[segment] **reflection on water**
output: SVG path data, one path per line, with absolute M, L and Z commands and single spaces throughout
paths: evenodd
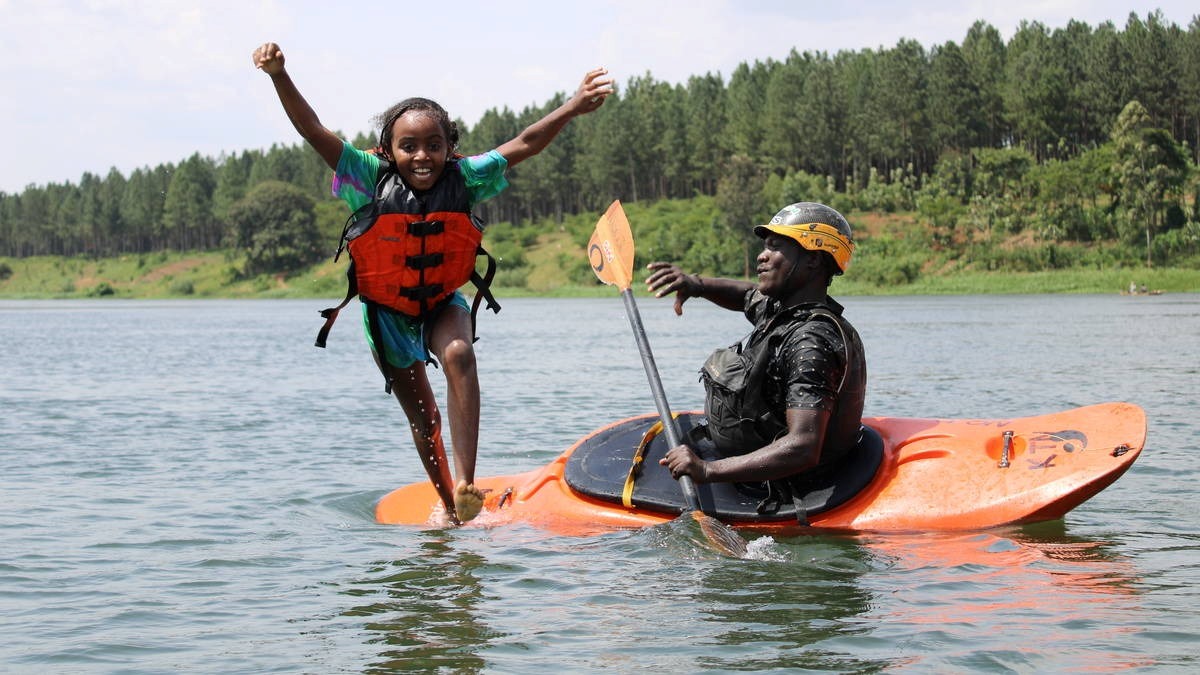
M 702 657 L 697 665 L 718 670 L 768 670 L 800 668 L 854 672 L 877 670 L 888 666 L 891 658 L 867 659 L 846 640 L 869 637 L 872 628 L 860 618 L 874 605 L 873 593 L 860 583 L 861 576 L 874 568 L 871 553 L 850 538 L 817 537 L 776 542 L 767 537 L 756 541 L 772 543 L 768 559 L 710 568 L 695 599 L 705 607 L 705 620 L 720 627 L 714 641 L 733 650 L 732 654 L 719 653 Z M 787 646 L 781 649 L 764 649 L 768 645 Z
M 864 537 L 859 542 L 886 563 L 887 576 L 896 582 L 888 602 L 882 603 L 865 618 L 878 627 L 874 635 L 895 641 L 895 649 L 915 665 L 933 656 L 938 664 L 969 670 L 1000 668 L 1030 668 L 1053 655 L 1054 663 L 1091 671 L 1105 671 L 1153 665 L 1153 661 L 1144 654 L 1129 656 L 1126 641 L 1138 630 L 1129 618 L 1141 611 L 1136 567 L 1129 559 L 1113 551 L 1107 543 L 1066 535 L 1061 521 L 1002 532 L 933 534 L 901 537 Z
M 419 664 L 423 668 L 440 669 L 455 672 L 480 672 L 486 664 L 477 653 L 478 647 L 497 635 L 486 622 L 481 621 L 479 605 L 485 592 L 475 571 L 487 562 L 482 556 L 456 548 L 439 532 L 426 532 L 417 552 L 406 559 L 379 562 L 343 593 L 359 596 L 374 602 L 352 606 L 344 612 L 344 616 L 365 617 L 363 625 L 367 643 L 379 647 L 378 659 L 368 664 L 364 672 L 387 672 Z

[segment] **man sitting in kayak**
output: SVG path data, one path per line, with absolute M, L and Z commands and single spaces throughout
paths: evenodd
M 842 317 L 843 307 L 826 294 L 833 277 L 847 270 L 854 247 L 850 225 L 838 211 L 819 203 L 803 202 L 786 206 L 768 223 L 753 230 L 764 242 L 757 260 L 758 283 L 685 274 L 674 263 L 651 262 L 647 286 L 658 298 L 675 292 L 675 314 L 682 314 L 683 302 L 698 296 L 727 309 L 743 312 L 755 328 L 743 341 L 710 356 L 701 372 L 706 390 L 707 432 L 722 457 L 705 462 L 686 444 L 672 448 L 660 462 L 677 478 L 685 473 L 697 482 L 732 482 L 775 481 L 785 487 L 797 476 L 833 465 L 853 448 L 859 439 L 866 381 L 866 367 L 863 346 L 853 326 Z

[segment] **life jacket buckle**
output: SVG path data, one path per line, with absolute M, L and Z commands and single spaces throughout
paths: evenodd
M 405 263 L 408 267 L 417 270 L 423 270 L 440 266 L 444 260 L 444 254 L 439 252 L 407 256 Z
M 443 234 L 445 230 L 445 226 L 444 221 L 438 220 L 432 221 L 414 221 L 409 223 L 407 229 L 409 235 L 421 237 Z
M 422 286 L 400 289 L 400 295 L 414 301 L 422 301 L 440 295 L 443 290 L 443 284 L 432 284 Z

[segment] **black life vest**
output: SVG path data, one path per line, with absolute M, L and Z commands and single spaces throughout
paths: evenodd
M 338 306 L 320 311 L 326 320 L 317 337 L 316 346 L 325 347 L 326 338 L 338 314 L 355 295 L 360 295 L 370 311 L 374 306 L 383 306 L 412 317 L 423 317 L 440 308 L 459 287 L 470 281 L 478 288 L 471 312 L 473 333 L 479 304 L 486 299 L 488 308 L 497 313 L 500 308 L 489 288 L 496 268 L 495 261 L 481 245 L 484 223 L 471 213 L 467 187 L 457 167 L 457 159 L 451 159 L 432 189 L 419 194 L 413 191 L 390 165 L 386 165 L 377 183 L 373 200 L 351 215 L 343 232 L 335 260 L 348 248 L 351 260 L 347 271 L 348 287 L 346 296 Z M 475 271 L 476 255 L 485 255 L 489 262 L 484 276 Z M 382 349 L 378 339 L 375 348 Z
M 705 362 L 701 375 L 706 391 L 707 434 L 721 451 L 728 454 L 746 454 L 767 445 L 787 431 L 786 411 L 771 405 L 765 397 L 766 374 L 772 355 L 791 329 L 778 330 L 782 324 L 808 312 L 808 321 L 827 321 L 835 326 L 844 340 L 846 365 L 838 388 L 838 403 L 830 422 L 821 452 L 821 464 L 830 463 L 853 448 L 857 440 L 865 386 L 865 362 L 856 332 L 846 327 L 835 313 L 824 308 L 808 306 L 779 312 L 764 325 L 756 328 L 745 340 L 727 348 L 716 350 Z M 852 425 L 840 425 L 840 419 L 851 419 Z

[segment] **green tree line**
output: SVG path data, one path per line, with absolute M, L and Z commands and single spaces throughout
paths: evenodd
M 601 209 L 616 197 L 627 202 L 712 196 L 720 212 L 687 238 L 715 242 L 704 268 L 738 274 L 748 265 L 743 234 L 752 222 L 787 200 L 820 199 L 845 209 L 914 210 L 931 224 L 935 245 L 967 250 L 1023 233 L 1048 241 L 1122 241 L 1153 263 L 1193 258 L 1197 254 L 1195 165 L 1200 153 L 1200 15 L 1182 29 L 1155 12 L 1143 18 L 1132 12 L 1122 30 L 1108 22 L 1095 27 L 1075 20 L 1054 30 L 1038 22 L 1023 22 L 1007 42 L 985 21 L 972 25 L 963 40 L 929 47 L 905 38 L 893 47 L 836 52 L 792 51 L 786 59 L 741 64 L 726 78 L 709 72 L 672 85 L 648 73 L 628 79 L 598 112 L 573 122 L 545 152 L 509 172 L 513 187 L 481 208 L 486 221 L 520 224 Z M 80 182 L 31 186 L 16 194 L 0 193 L 0 256 L 91 255 L 236 248 L 249 254 L 248 273 L 301 264 L 327 253 L 346 213 L 329 193 L 330 173 L 313 151 L 299 143 L 211 158 L 196 154 L 175 164 L 81 177 Z M 472 128 L 460 122 L 462 151 L 469 154 L 495 147 L 562 102 L 563 94 L 521 111 L 489 109 Z M 360 133 L 352 142 L 369 147 L 372 137 Z

